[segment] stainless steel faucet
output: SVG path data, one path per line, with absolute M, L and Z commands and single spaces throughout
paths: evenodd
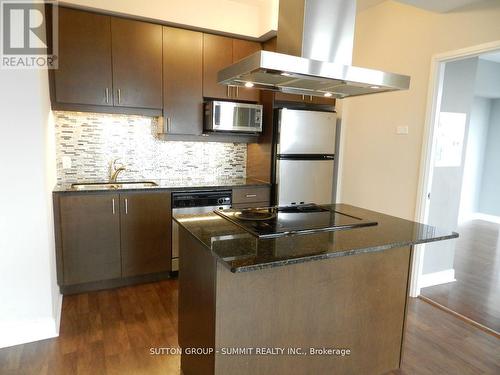
M 109 182 L 112 183 L 116 183 L 118 177 L 121 172 L 126 170 L 126 169 L 123 165 L 119 165 L 115 164 L 121 159 L 118 158 L 114 159 L 110 162 L 109 175 Z

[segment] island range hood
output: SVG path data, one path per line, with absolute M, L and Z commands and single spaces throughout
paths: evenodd
M 351 66 L 352 58 L 356 9 L 356 0 L 280 0 L 277 41 L 277 52 L 259 51 L 218 72 L 218 82 L 225 85 L 251 87 L 294 94 L 340 98 L 409 89 L 410 76 Z

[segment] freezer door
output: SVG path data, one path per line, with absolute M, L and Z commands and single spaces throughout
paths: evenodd
M 334 165 L 334 160 L 277 160 L 277 199 L 279 205 L 285 205 L 306 203 L 327 204 L 332 203 L 332 196 Z
M 281 109 L 279 113 L 279 129 L 278 154 L 335 154 L 336 121 L 336 114 L 329 112 L 309 111 L 301 110 Z

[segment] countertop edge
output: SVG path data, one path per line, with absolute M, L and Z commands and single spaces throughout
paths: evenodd
M 287 259 L 277 260 L 272 262 L 246 266 L 233 267 L 221 257 L 211 250 L 200 238 L 183 226 L 183 224 L 174 217 L 173 219 L 181 226 L 193 237 L 208 251 L 229 270 L 233 273 L 239 273 L 255 271 L 259 270 L 284 266 L 312 261 L 316 261 L 333 258 L 379 252 L 395 248 L 412 246 L 457 238 L 460 236 L 457 232 L 453 232 L 449 235 L 436 237 L 431 239 L 426 239 L 415 241 L 394 242 L 394 243 L 369 247 L 351 249 L 334 252 L 314 254 L 313 255 Z
M 424 240 L 403 242 L 364 248 L 353 249 L 336 252 L 312 255 L 311 256 L 279 260 L 278 261 L 248 266 L 232 267 L 226 262 L 215 254 L 216 258 L 222 261 L 222 262 L 232 273 L 240 273 L 284 266 L 312 261 L 357 255 L 369 253 L 374 253 L 401 247 L 413 246 L 422 244 L 435 242 L 457 238 L 459 237 L 458 233 L 452 231 L 451 235 L 438 237 L 428 240 Z M 206 249 L 210 251 L 206 245 L 204 245 Z
M 107 189 L 83 189 L 79 190 L 75 189 L 58 188 L 56 184 L 51 193 L 56 194 L 79 193 L 105 193 L 139 191 L 174 191 L 197 190 L 218 190 L 249 187 L 269 187 L 272 185 L 270 182 L 260 181 L 251 182 L 243 184 L 212 185 L 196 186 L 158 186 L 138 188 L 129 188 Z

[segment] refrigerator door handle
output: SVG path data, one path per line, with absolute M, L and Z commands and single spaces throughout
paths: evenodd
M 323 154 L 280 154 L 275 157 L 279 160 L 335 160 L 335 155 L 333 154 L 321 155 Z

